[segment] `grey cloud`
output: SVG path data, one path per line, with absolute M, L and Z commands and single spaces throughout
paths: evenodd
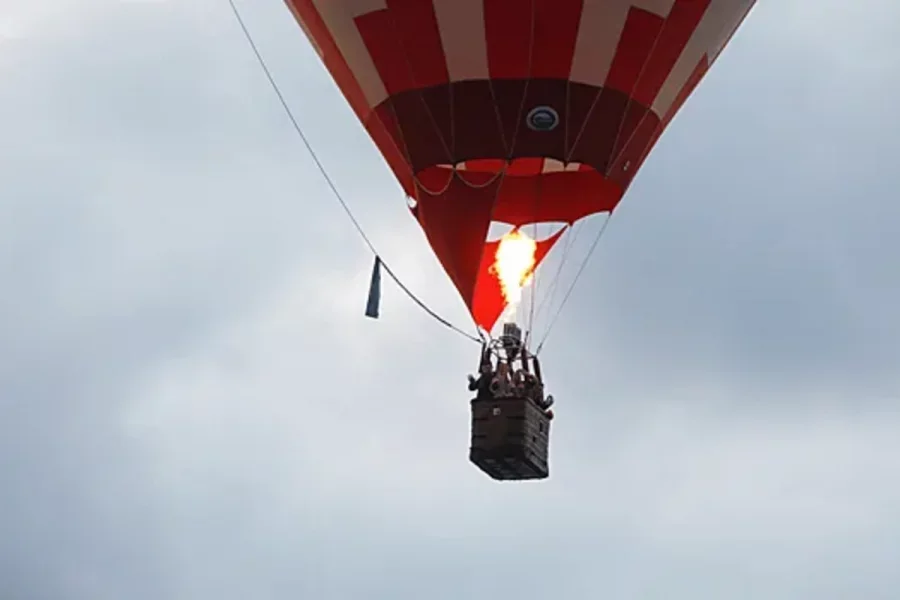
M 3 166 L 0 371 L 0 593 L 9 598 L 485 597 L 646 598 L 887 598 L 896 586 L 897 415 L 881 392 L 891 388 L 897 304 L 893 154 L 896 124 L 880 90 L 891 63 L 852 61 L 888 40 L 882 28 L 861 36 L 862 9 L 826 7 L 842 20 L 811 27 L 807 14 L 762 5 L 648 161 L 547 347 L 545 363 L 560 404 L 554 427 L 553 480 L 539 485 L 495 486 L 466 463 L 467 408 L 463 385 L 477 349 L 430 321 L 389 284 L 380 322 L 360 317 L 371 261 L 291 131 L 224 5 L 122 4 L 23 50 L 0 99 L 9 144 L 0 144 Z M 247 20 L 322 158 L 391 264 L 434 306 L 461 323 L 465 313 L 404 207 L 398 187 L 279 1 L 245 8 Z M 803 50 L 845 30 L 844 54 Z
M 885 69 L 877 76 L 846 57 L 855 56 L 863 63 L 868 55 L 866 40 L 843 39 L 841 68 L 821 69 L 813 47 L 794 55 L 783 51 L 805 39 L 803 27 L 790 36 L 771 38 L 767 26 L 783 17 L 774 6 L 756 10 L 743 31 L 660 143 L 620 209 L 570 310 L 581 316 L 593 309 L 596 319 L 583 318 L 578 337 L 598 339 L 645 362 L 652 356 L 652 370 L 687 370 L 690 379 L 698 369 L 726 370 L 730 376 L 780 385 L 821 380 L 823 387 L 842 386 L 849 395 L 857 388 L 887 392 L 896 384 L 892 371 L 899 323 L 894 310 L 898 297 L 893 255 L 900 214 L 893 199 L 894 171 L 877 166 L 880 158 L 896 153 L 896 122 L 878 108 L 894 84 Z M 561 336 L 576 334 L 569 328 Z

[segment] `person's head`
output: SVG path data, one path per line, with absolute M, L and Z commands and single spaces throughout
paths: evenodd
M 481 363 L 480 368 L 480 373 L 484 375 L 489 375 L 492 371 L 492 365 L 489 359 Z

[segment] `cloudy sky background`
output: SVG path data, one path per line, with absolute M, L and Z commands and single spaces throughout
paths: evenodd
M 761 2 L 644 166 L 546 346 L 544 368 L 558 401 L 552 449 L 552 479 L 541 484 L 496 485 L 467 463 L 468 409 L 464 375 L 474 368 L 476 347 L 430 320 L 387 284 L 380 321 L 362 318 L 371 259 L 298 141 L 224 1 L 0 0 L 0 597 L 10 600 L 373 598 L 780 599 L 896 598 L 900 584 L 900 383 L 896 368 L 900 340 L 900 207 L 894 157 L 900 152 L 894 101 L 900 91 L 900 7 L 892 0 Z M 280 0 L 243 1 L 243 16 L 322 160 L 388 262 L 426 301 L 456 322 L 466 323 L 465 311 L 406 210 L 399 188 Z

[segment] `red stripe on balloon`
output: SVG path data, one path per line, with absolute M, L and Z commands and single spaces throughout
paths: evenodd
M 401 39 L 409 67 L 412 71 L 416 87 L 420 88 L 448 83 L 449 79 L 447 64 L 433 2 L 429 0 L 386 0 L 389 15 L 393 18 L 394 29 Z
M 356 17 L 355 23 L 388 93 L 392 96 L 401 92 L 444 84 L 450 81 L 433 2 L 418 0 L 387 0 L 387 9 L 378 10 Z
M 484 8 L 485 30 L 487 46 L 489 74 L 492 79 L 524 79 L 529 77 L 529 49 L 532 33 L 532 5 L 538 0 L 484 0 Z
M 535 10 L 534 41 L 532 51 L 531 77 L 538 78 L 569 79 L 583 7 L 583 0 L 536 0 Z M 529 12 L 530 6 L 524 1 L 522 11 Z
M 394 26 L 394 19 L 389 10 L 378 10 L 355 18 L 356 25 L 389 96 L 411 89 L 414 85 L 411 71 L 405 49 L 397 31 Z
M 677 0 L 668 16 L 662 29 L 653 47 L 652 54 L 644 67 L 632 96 L 637 101 L 646 106 L 651 105 L 671 72 L 682 52 L 694 33 L 711 0 Z
M 651 12 L 641 9 L 633 8 L 629 11 L 612 64 L 605 83 L 605 87 L 611 87 L 626 94 L 631 95 L 663 25 L 663 18 Z

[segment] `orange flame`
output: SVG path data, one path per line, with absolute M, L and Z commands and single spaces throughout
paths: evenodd
M 508 305 L 510 313 L 514 315 L 517 307 L 521 300 L 522 289 L 530 282 L 535 267 L 537 243 L 518 229 L 514 229 L 502 237 L 495 253 L 495 260 L 491 270 L 497 275 L 504 298 Z

